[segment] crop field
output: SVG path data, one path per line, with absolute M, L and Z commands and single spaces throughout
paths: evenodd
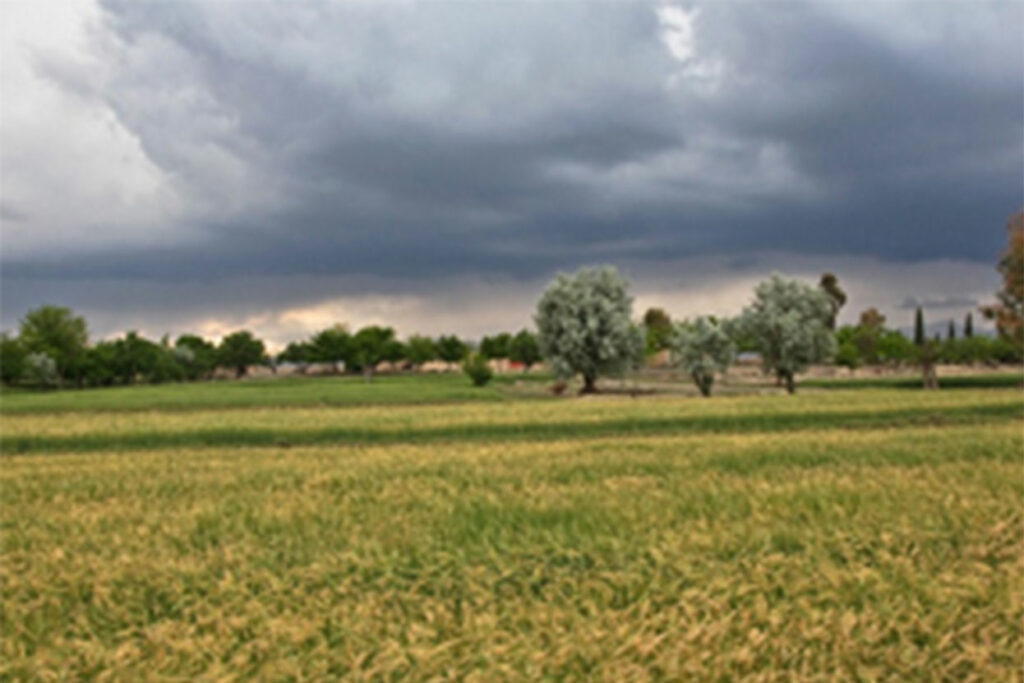
M 360 385 L 316 378 L 236 390 L 204 386 L 5 396 L 2 413 L 0 680 L 688 680 L 1020 680 L 1024 655 L 1024 515 L 1024 405 L 1019 388 L 971 388 L 926 393 L 899 388 L 816 389 L 792 396 L 543 398 L 516 394 L 508 383 L 477 392 L 442 377 L 409 385 L 382 377 Z

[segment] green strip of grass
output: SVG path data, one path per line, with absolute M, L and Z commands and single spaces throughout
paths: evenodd
M 898 389 L 922 389 L 922 380 L 918 377 L 863 377 L 861 378 L 830 379 L 824 378 L 811 378 L 799 381 L 800 387 L 830 389 L 858 389 L 875 388 Z M 977 389 L 1021 387 L 1024 383 L 1024 374 L 995 373 L 991 374 L 942 377 L 938 379 L 940 389 Z
M 714 433 L 774 432 L 813 429 L 851 429 L 960 424 L 971 422 L 1008 420 L 1022 417 L 1022 407 L 1015 403 L 990 405 L 967 405 L 940 408 L 928 407 L 882 411 L 868 410 L 823 413 L 791 412 L 763 414 L 718 414 L 669 418 L 637 415 L 599 422 L 562 420 L 543 423 L 481 424 L 477 423 L 425 428 L 411 428 L 399 431 L 349 426 L 299 430 L 255 428 L 229 428 L 166 432 L 145 432 L 121 434 L 96 433 L 61 436 L 27 435 L 4 438 L 0 451 L 5 455 L 46 452 L 83 452 L 250 446 L 281 447 L 330 443 L 353 444 L 406 444 L 465 441 L 545 440 L 615 436 L 639 436 L 705 432 Z
M 361 377 L 295 377 L 233 381 L 220 381 L 43 392 L 5 389 L 0 394 L 0 414 L 19 414 L 59 412 L 172 410 L 189 411 L 216 408 L 242 408 L 262 406 L 325 406 L 422 404 L 429 403 L 499 401 L 509 399 L 514 384 L 550 381 L 550 377 L 542 374 L 508 374 L 496 376 L 490 385 L 481 388 L 473 387 L 462 373 L 383 375 L 367 380 Z

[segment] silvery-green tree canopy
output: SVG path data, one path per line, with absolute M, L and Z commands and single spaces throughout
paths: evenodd
M 559 274 L 547 288 L 538 303 L 535 319 L 538 328 L 540 349 L 555 375 L 560 378 L 568 378 L 578 374 L 583 375 L 583 393 L 593 392 L 598 376 L 618 373 L 639 365 L 643 357 L 645 342 L 642 330 L 632 323 L 632 299 L 628 294 L 628 283 L 612 266 L 581 269 L 571 275 Z
M 735 357 L 735 346 L 723 324 L 712 318 L 701 316 L 690 322 L 681 323 L 675 327 L 669 341 L 673 364 L 688 373 L 703 396 L 710 396 L 716 372 L 725 372 Z
M 784 381 L 787 389 L 792 394 L 795 390 L 794 376 L 813 363 L 821 362 L 831 357 L 835 351 L 835 338 L 828 326 L 833 310 L 828 295 L 818 288 L 775 274 L 755 288 L 755 300 L 742 312 L 737 325 L 738 331 L 751 337 L 761 355 L 765 372 L 774 372 L 779 379 Z

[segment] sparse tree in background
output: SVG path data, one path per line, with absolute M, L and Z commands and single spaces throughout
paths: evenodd
M 879 362 L 900 366 L 907 362 L 912 362 L 915 357 L 915 346 L 904 334 L 897 330 L 883 329 L 878 337 L 876 348 Z
M 918 306 L 915 313 L 914 334 L 914 343 L 918 346 L 923 346 L 926 340 L 922 307 Z
M 87 326 L 84 318 L 74 315 L 69 308 L 55 306 L 44 306 L 27 314 L 21 322 L 21 326 L 19 339 L 27 354 L 47 354 L 54 362 L 57 375 L 57 385 L 62 386 L 64 381 L 75 375 L 85 354 L 88 342 Z
M 840 366 L 847 367 L 852 372 L 859 368 L 861 364 L 859 353 L 857 348 L 851 340 L 839 341 L 838 342 L 838 348 L 835 357 L 835 363 Z
M 971 312 L 968 312 L 965 317 L 963 331 L 965 338 L 973 338 L 973 317 Z
M 647 353 L 654 353 L 670 347 L 672 336 L 674 332 L 670 316 L 662 308 L 650 308 L 644 313 L 643 322 L 646 331 Z
M 0 379 L 4 384 L 11 385 L 15 384 L 22 379 L 25 369 L 26 352 L 20 340 L 3 333 L 0 337 Z
M 673 364 L 689 374 L 702 395 L 706 397 L 710 396 L 716 372 L 724 374 L 735 357 L 735 346 L 721 323 L 709 317 L 698 317 L 694 321 L 681 324 L 676 326 L 670 339 Z
M 504 359 L 509 357 L 511 340 L 511 334 L 503 332 L 493 336 L 486 336 L 481 340 L 479 352 L 487 359 Z
M 414 335 L 409 337 L 406 343 L 407 355 L 407 359 L 413 366 L 418 367 L 437 358 L 437 347 L 434 341 L 430 337 L 418 335 Z
M 953 320 L 950 320 L 948 324 L 947 333 L 947 340 L 951 341 L 955 340 L 956 336 L 955 329 L 955 324 Z
M 397 366 L 407 359 L 407 349 L 406 345 L 396 338 L 393 338 L 384 345 L 382 356 L 382 360 Z
M 277 359 L 277 363 L 290 363 L 296 365 L 298 374 L 305 374 L 309 364 L 315 362 L 313 359 L 315 355 L 312 347 L 309 342 L 289 342 L 283 351 L 278 354 Z
M 136 331 L 128 331 L 124 337 L 113 342 L 114 355 L 112 367 L 116 380 L 125 385 L 134 384 L 139 376 L 153 364 L 153 344 L 140 337 Z
M 194 380 L 210 377 L 217 364 L 217 349 L 213 343 L 197 335 L 191 334 L 183 334 L 178 337 L 174 345 L 175 349 L 190 352 L 190 357 L 186 358 L 185 354 L 179 354 L 187 379 Z
M 187 377 L 187 371 L 169 347 L 146 339 L 134 331 L 130 331 L 121 339 L 117 339 L 112 344 L 112 353 L 108 359 L 111 364 L 110 369 L 114 379 L 124 384 L 132 384 L 139 380 L 155 384 L 171 381 L 181 381 Z
M 885 317 L 876 308 L 872 307 L 862 312 L 853 339 L 854 343 L 857 348 L 860 359 L 865 363 L 874 364 L 878 363 L 879 359 L 878 345 L 884 329 Z
M 831 313 L 827 323 L 829 329 L 835 330 L 839 312 L 845 304 L 847 300 L 847 295 L 839 285 L 837 277 L 832 272 L 827 272 L 822 274 L 819 284 L 819 287 L 825 292 L 829 299 L 831 309 Z
M 915 360 L 917 356 L 913 343 L 898 330 L 886 329 L 884 325 L 884 317 L 874 309 L 870 309 L 862 315 L 861 323 L 855 326 L 845 325 L 836 330 L 837 351 L 834 361 L 837 365 L 847 367 L 852 371 L 865 364 L 885 364 L 898 366 L 906 362 Z
M 262 363 L 265 355 L 265 347 L 263 341 L 256 338 L 251 332 L 242 330 L 235 332 L 223 338 L 217 349 L 217 364 L 222 367 L 234 368 L 236 377 L 243 377 L 247 372 L 249 366 Z
M 535 319 L 539 333 L 540 350 L 557 378 L 564 380 L 578 373 L 583 377 L 583 393 L 595 392 L 597 377 L 636 367 L 641 363 L 646 345 L 644 331 L 631 322 L 633 300 L 628 294 L 628 284 L 613 267 L 582 268 L 572 275 L 559 274 L 547 288 L 538 303 Z
M 352 352 L 347 360 L 347 365 L 351 365 L 353 370 L 361 370 L 367 379 L 371 377 L 378 364 L 389 357 L 392 343 L 396 341 L 393 328 L 374 325 L 362 328 L 353 336 Z
M 510 343 L 509 352 L 509 357 L 512 361 L 523 364 L 524 371 L 528 371 L 532 366 L 541 360 L 541 355 L 537 336 L 528 330 L 524 329 L 514 336 Z
M 335 374 L 340 372 L 342 367 L 353 354 L 354 344 L 353 338 L 346 329 L 344 325 L 338 324 L 318 332 L 311 339 L 308 347 L 309 361 L 317 363 L 326 363 L 331 365 Z
M 759 284 L 755 290 L 755 300 L 743 312 L 737 324 L 755 339 L 765 371 L 773 373 L 783 381 L 789 394 L 795 391 L 795 375 L 804 370 L 811 364 L 826 360 L 835 354 L 836 339 L 827 325 L 833 310 L 829 298 L 822 290 L 775 274 L 770 279 Z
M 1012 343 L 1019 352 L 1024 353 L 1024 210 L 1009 218 L 1006 228 L 1008 235 L 1007 244 L 996 267 L 1003 279 L 1003 287 L 997 294 L 998 303 L 982 309 L 986 317 L 994 320 L 999 335 Z
M 463 362 L 462 367 L 463 371 L 470 379 L 474 386 L 481 387 L 489 383 L 493 376 L 493 373 L 486 357 L 480 352 L 474 352 L 468 354 Z
M 455 335 L 443 335 L 438 338 L 436 343 L 439 359 L 450 365 L 459 363 L 465 358 L 469 351 L 469 346 Z
M 117 359 L 117 350 L 115 341 L 101 341 L 88 349 L 84 365 L 83 374 L 85 384 L 92 387 L 102 387 L 115 385 L 117 381 L 116 369 Z

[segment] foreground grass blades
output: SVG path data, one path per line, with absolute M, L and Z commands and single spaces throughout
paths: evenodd
M 174 448 L 163 441 L 157 450 L 26 455 L 2 460 L 2 659 L 0 677 L 13 680 L 107 679 L 355 679 L 575 680 L 716 679 L 1013 680 L 1024 657 L 1022 590 L 1020 393 L 963 391 L 934 395 L 862 391 L 794 398 L 750 397 L 718 401 L 608 399 L 464 406 L 298 410 L 279 418 L 298 434 L 338 421 L 386 434 L 461 426 L 443 441 L 409 439 L 347 446 Z M 4 417 L 4 432 L 65 438 L 187 433 L 181 414 L 149 413 L 134 416 L 84 415 Z M 692 420 L 731 419 L 745 428 L 725 433 L 579 431 L 561 439 L 554 430 L 512 440 L 486 426 L 601 425 L 618 420 L 666 420 L 679 413 Z M 856 430 L 844 424 L 850 414 L 883 416 L 903 410 L 932 415 L 923 425 L 864 418 Z M 223 420 L 245 433 L 247 410 L 192 414 L 205 429 Z M 793 430 L 770 428 L 787 415 Z

